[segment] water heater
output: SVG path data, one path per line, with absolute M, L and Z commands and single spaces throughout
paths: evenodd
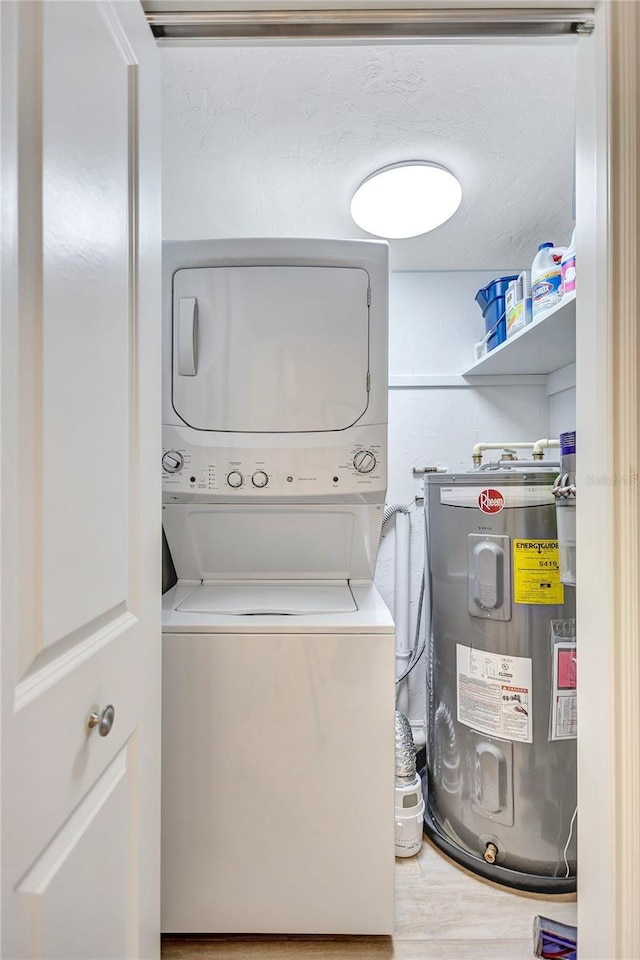
M 475 872 L 516 888 L 545 893 L 569 892 L 575 889 L 576 729 L 576 659 L 574 590 L 561 582 L 553 485 L 556 474 L 537 469 L 511 470 L 425 476 L 425 503 L 432 618 L 428 660 L 429 722 L 425 784 L 426 832 L 441 849 Z

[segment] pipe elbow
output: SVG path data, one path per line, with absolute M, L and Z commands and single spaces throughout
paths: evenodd
M 544 459 L 544 449 L 559 448 L 560 444 L 559 439 L 542 438 L 544 439 L 537 440 L 533 445 L 533 455 L 534 459 Z
M 487 449 L 488 443 L 483 441 L 475 444 L 472 450 L 472 459 L 473 465 L 477 468 L 481 466 L 483 457 L 483 452 Z

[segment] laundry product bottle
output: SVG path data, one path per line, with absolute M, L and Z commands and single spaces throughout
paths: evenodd
M 523 271 L 517 278 L 510 283 L 506 293 L 505 303 L 506 309 L 506 322 L 507 338 L 511 337 L 525 327 L 532 320 L 531 285 L 527 271 Z
M 563 250 L 555 247 L 550 240 L 539 245 L 537 256 L 534 259 L 531 270 L 532 306 L 533 317 L 557 305 L 561 297 L 561 282 L 562 276 L 561 261 Z
M 575 227 L 574 227 L 569 245 L 564 252 L 561 261 L 562 287 L 562 296 L 564 297 L 576 292 L 576 256 L 575 233 Z

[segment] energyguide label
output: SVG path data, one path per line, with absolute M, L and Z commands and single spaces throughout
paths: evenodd
M 564 588 L 560 578 L 558 541 L 549 539 L 513 539 L 513 580 L 514 602 L 522 604 L 553 604 L 560 605 L 564 603 Z

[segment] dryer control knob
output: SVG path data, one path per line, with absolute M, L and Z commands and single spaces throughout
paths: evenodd
M 179 472 L 182 468 L 184 464 L 184 458 L 179 452 L 172 450 L 164 452 L 162 459 L 162 466 L 164 471 L 171 474 Z
M 262 488 L 268 485 L 268 475 L 263 471 L 258 471 L 253 474 L 252 478 L 252 482 L 255 487 Z
M 238 488 L 242 486 L 244 482 L 243 474 L 236 470 L 232 470 L 227 476 L 227 482 L 230 487 L 234 488 Z
M 360 450 L 354 455 L 353 464 L 357 472 L 363 474 L 367 474 L 373 471 L 376 466 L 376 458 L 372 452 L 365 450 Z

